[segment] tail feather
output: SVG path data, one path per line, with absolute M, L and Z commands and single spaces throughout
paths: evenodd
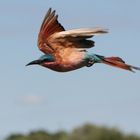
M 126 64 L 125 61 L 124 62 L 121 58 L 117 57 L 105 57 L 101 56 L 101 61 L 99 62 L 101 62 L 108 65 L 116 67 L 123 69 L 128 70 L 132 72 L 136 72 L 133 70 L 140 70 L 140 67 L 136 67 L 131 65 Z M 97 56 L 99 57 L 98 54 Z

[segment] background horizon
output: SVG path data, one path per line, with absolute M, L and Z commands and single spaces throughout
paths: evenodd
M 136 0 L 119 0 L 117 1 L 113 0 L 103 1 L 99 0 L 77 1 L 72 0 L 70 1 L 58 0 L 60 1 L 48 0 L 49 1 L 42 0 L 41 2 L 32 0 L 28 1 L 20 1 L 16 0 L 12 1 L 5 0 L 1 0 L 0 5 L 0 15 L 1 19 L 0 26 L 0 57 L 1 63 L 0 76 L 1 78 L 0 83 L 1 87 L 0 96 L 0 108 L 1 112 L 0 119 L 0 137 L 4 137 L 13 133 L 26 133 L 33 130 L 44 129 L 51 131 L 62 129 L 70 130 L 77 126 L 81 125 L 88 122 L 100 125 L 105 125 L 110 127 L 115 126 L 126 132 L 132 132 L 140 134 L 139 120 L 140 116 L 140 83 L 140 72 L 133 73 L 108 66 L 100 64 L 95 65 L 89 68 L 84 68 L 67 73 L 58 73 L 38 66 L 24 67 L 27 63 L 43 55 L 37 48 L 37 38 L 39 29 L 46 12 L 51 7 L 56 10 L 56 12 L 59 16 L 59 21 L 64 27 L 66 29 L 85 27 L 104 27 L 109 29 L 109 34 L 98 36 L 93 38 L 96 43 L 94 48 L 89 50 L 92 53 L 108 56 L 118 56 L 124 59 L 129 64 L 136 66 L 140 66 L 140 15 L 140 1 Z

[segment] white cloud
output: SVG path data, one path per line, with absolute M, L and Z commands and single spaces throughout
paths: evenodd
M 36 95 L 28 95 L 22 98 L 22 99 L 25 104 L 33 104 L 33 105 L 42 103 L 43 101 L 43 97 Z

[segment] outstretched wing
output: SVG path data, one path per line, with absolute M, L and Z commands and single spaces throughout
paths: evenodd
M 68 47 L 83 48 L 90 48 L 94 46 L 94 41 L 88 39 L 96 35 L 99 35 L 104 34 L 109 32 L 105 29 L 101 28 L 82 28 L 80 29 L 75 29 L 66 31 L 62 31 L 54 34 L 51 36 L 50 43 L 54 46 Z
M 52 54 L 54 51 L 53 45 L 52 47 L 49 43 L 49 37 L 55 33 L 60 32 L 65 30 L 63 26 L 59 23 L 57 19 L 58 17 L 58 15 L 55 15 L 55 11 L 52 11 L 51 8 L 50 8 L 47 13 L 42 23 L 38 37 L 38 46 L 39 48 L 42 52 Z
M 55 15 L 55 11 L 52 11 L 50 7 L 45 17 L 41 26 L 41 27 L 38 38 L 38 46 L 41 51 L 47 54 L 47 53 L 51 54 L 55 53 L 58 49 L 70 47 L 73 48 L 89 48 L 94 46 L 94 41 L 88 39 L 96 35 L 98 35 L 106 33 L 108 31 L 102 28 L 86 28 L 76 29 L 65 31 L 64 27 L 58 22 L 58 15 Z

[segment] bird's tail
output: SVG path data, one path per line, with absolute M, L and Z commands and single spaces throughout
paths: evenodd
M 96 55 L 99 59 L 100 57 L 100 63 L 102 63 L 112 66 L 126 70 L 128 70 L 132 72 L 136 72 L 133 70 L 140 70 L 140 67 L 136 67 L 125 63 L 126 62 L 121 59 L 122 58 L 116 57 L 106 57 L 98 55 Z

